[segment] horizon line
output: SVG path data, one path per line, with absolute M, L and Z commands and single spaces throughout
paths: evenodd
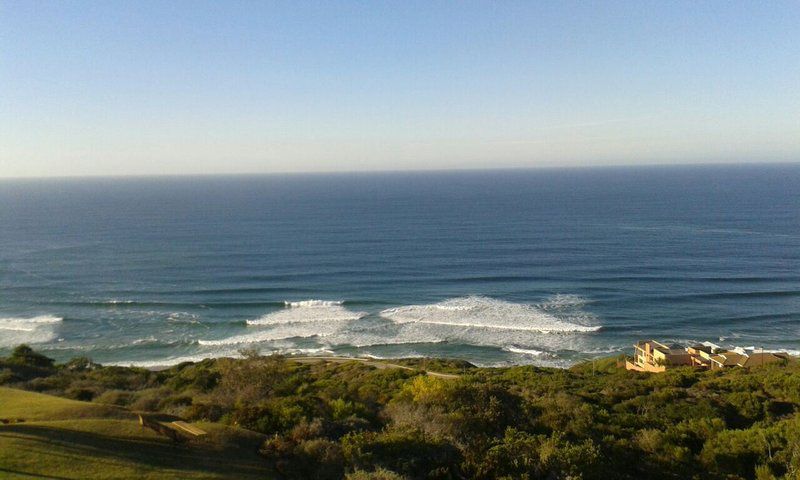
M 628 164 L 624 163 L 615 163 L 591 165 L 543 165 L 512 167 L 479 167 L 412 169 L 339 170 L 291 171 L 258 172 L 254 171 L 249 172 L 183 173 L 148 173 L 118 174 L 39 175 L 19 176 L 0 176 L 0 181 L 27 180 L 69 180 L 92 179 L 144 179 L 167 178 L 193 178 L 263 176 L 307 176 L 340 175 L 350 176 L 359 175 L 446 173 L 469 173 L 513 171 L 584 170 L 655 168 L 710 167 L 785 166 L 800 166 L 800 159 L 796 160 L 776 160 L 760 162 L 735 161 L 713 162 L 659 163 Z

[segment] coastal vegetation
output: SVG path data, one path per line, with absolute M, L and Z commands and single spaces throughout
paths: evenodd
M 69 448 L 82 465 L 93 465 L 101 451 L 106 460 L 129 472 L 173 472 L 156 478 L 215 478 L 364 479 L 606 479 L 611 478 L 800 479 L 800 365 L 796 362 L 703 372 L 685 366 L 657 374 L 626 371 L 614 357 L 562 369 L 533 367 L 477 368 L 464 362 L 445 360 L 339 361 L 263 356 L 252 350 L 239 359 L 224 358 L 182 364 L 159 370 L 99 365 L 84 357 L 59 364 L 23 345 L 0 361 L 0 415 L 10 423 L 0 428 L 0 472 L 29 472 L 66 478 L 93 478 L 89 467 L 74 476 L 46 450 L 25 447 L 56 434 L 55 448 Z M 199 424 L 215 437 L 178 444 L 138 426 L 132 412 L 155 412 Z M 81 449 L 69 445 L 74 437 L 85 446 L 98 439 L 132 445 L 121 460 L 97 445 Z M 183 472 L 175 468 L 185 458 L 195 458 Z M 137 457 L 134 444 L 150 452 Z

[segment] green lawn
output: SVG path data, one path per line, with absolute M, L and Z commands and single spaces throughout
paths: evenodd
M 136 416 L 122 409 L 0 387 L 0 418 L 24 419 L 24 422 L 0 425 L 0 478 L 109 479 L 225 479 L 272 478 L 264 462 L 256 452 L 262 439 L 260 435 L 244 430 L 231 428 L 216 424 L 204 424 L 198 425 L 209 432 L 207 436 L 179 445 L 139 425 Z

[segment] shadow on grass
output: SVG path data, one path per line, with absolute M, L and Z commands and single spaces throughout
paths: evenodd
M 96 433 L 61 428 L 50 426 L 27 424 L 6 425 L 0 431 L 0 435 L 39 444 L 42 448 L 36 451 L 29 450 L 26 454 L 59 457 L 70 461 L 85 462 L 89 459 L 95 463 L 105 463 L 110 468 L 121 461 L 125 461 L 156 469 L 196 471 L 236 478 L 256 476 L 265 477 L 266 462 L 261 462 L 254 452 L 256 445 L 251 449 L 216 449 L 212 446 L 194 442 L 180 445 L 173 444 L 170 440 L 158 438 L 134 438 L 128 439 Z
M 50 475 L 43 475 L 32 473 L 20 471 L 12 470 L 0 467 L 0 475 L 14 475 L 23 477 L 42 478 L 52 480 L 73 480 L 66 477 L 62 477 Z M 5 478 L 4 476 L 1 478 Z

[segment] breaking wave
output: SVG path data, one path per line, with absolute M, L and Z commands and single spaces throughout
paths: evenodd
M 168 314 L 167 321 L 177 323 L 184 323 L 195 324 L 200 323 L 198 315 L 187 312 L 173 312 Z
M 336 301 L 314 300 L 306 300 L 302 301 L 294 301 L 296 302 L 285 301 L 284 305 L 288 307 L 329 307 L 342 305 L 344 303 L 341 301 Z
M 165 368 L 187 362 L 199 362 L 209 358 L 216 358 L 228 356 L 238 356 L 234 354 L 228 355 L 220 353 L 210 354 L 204 354 L 192 355 L 169 357 L 161 359 L 149 360 L 135 360 L 110 362 L 104 363 L 104 365 L 113 366 L 121 366 L 130 367 L 134 366 L 144 368 L 152 368 L 156 369 L 161 368 Z
M 267 342 L 292 338 L 308 338 L 327 335 L 332 333 L 340 328 L 340 325 L 328 323 L 329 324 L 316 324 L 308 322 L 280 325 L 267 329 L 261 329 L 252 332 L 220 339 L 212 340 L 198 340 L 198 345 L 210 346 L 234 345 Z
M 539 303 L 518 303 L 482 296 L 451 298 L 438 303 L 401 306 L 370 313 L 350 309 L 351 302 L 315 299 L 273 302 L 274 307 L 260 317 L 247 320 L 245 326 L 238 322 L 234 326 L 238 331 L 210 335 L 200 339 L 190 334 L 175 345 L 196 346 L 195 356 L 167 356 L 162 360 L 133 362 L 139 365 L 157 366 L 208 357 L 236 356 L 239 349 L 249 346 L 261 347 L 265 352 L 291 354 L 332 354 L 342 348 L 351 353 L 351 349 L 371 349 L 369 353 L 381 355 L 381 350 L 372 351 L 375 347 L 407 345 L 395 351 L 406 357 L 410 348 L 428 348 L 435 344 L 496 349 L 508 352 L 525 362 L 545 362 L 562 352 L 585 351 L 595 346 L 592 333 L 600 329 L 599 320 L 584 308 L 588 301 L 577 295 L 555 295 Z M 0 327 L 11 333 L 11 326 L 25 334 L 36 335 L 43 343 L 56 337 L 51 327 L 60 319 L 52 317 L 37 317 L 37 319 L 5 319 Z M 160 341 L 159 335 L 143 335 L 127 345 L 135 347 L 172 347 Z M 164 319 L 171 323 L 194 323 L 199 321 L 198 315 L 188 312 L 172 312 Z M 29 335 L 24 341 L 35 343 Z M 9 342 L 22 343 L 18 338 Z M 37 321 L 43 326 L 37 329 Z M 415 344 L 427 346 L 410 347 Z
M 349 310 L 342 306 L 343 302 L 339 301 L 305 300 L 306 301 L 285 302 L 285 308 L 281 310 L 264 315 L 257 319 L 247 321 L 247 325 L 273 325 L 290 323 L 311 322 L 315 323 L 324 322 L 334 322 L 356 320 L 363 317 L 367 314 L 363 312 L 354 312 Z
M 538 305 L 521 304 L 480 296 L 471 296 L 446 300 L 435 304 L 406 306 L 388 309 L 381 312 L 379 316 L 397 323 L 418 323 L 480 328 L 496 330 L 513 330 L 543 333 L 552 333 L 591 332 L 599 330 L 600 326 L 587 324 L 593 317 L 581 311 L 576 315 L 558 315 L 552 311 L 568 308 L 573 309 L 585 303 L 580 297 L 568 296 L 553 296 L 553 301 Z
M 24 343 L 45 343 L 57 339 L 56 326 L 64 319 L 50 315 L 43 315 L 29 318 L 12 317 L 6 318 L 0 318 L 0 347 L 12 347 Z
M 270 353 L 276 353 L 286 355 L 308 356 L 331 355 L 335 355 L 334 351 L 328 348 L 322 347 L 317 348 L 283 348 L 274 350 Z
M 558 351 L 580 351 L 589 348 L 593 342 L 591 333 L 600 329 L 596 318 L 581 307 L 588 302 L 582 297 L 559 295 L 535 305 L 521 304 L 484 297 L 464 297 L 451 299 L 435 304 L 405 306 L 385 310 L 379 313 L 382 324 L 373 321 L 353 322 L 325 337 L 327 344 L 363 348 L 396 345 L 427 344 L 445 344 L 496 348 L 532 357 L 538 355 L 546 356 Z
M 229 357 L 234 358 L 240 358 L 241 354 L 233 350 L 222 350 L 194 355 L 176 356 L 159 359 L 149 360 L 127 360 L 104 363 L 104 365 L 121 366 L 131 366 L 155 369 L 167 368 L 181 363 L 190 362 L 199 362 L 211 358 Z M 276 353 L 285 355 L 308 356 L 333 355 L 334 352 L 326 348 L 321 347 L 319 348 L 293 348 L 275 349 L 261 352 L 266 355 Z
M 210 340 L 198 340 L 199 345 L 211 346 L 245 344 L 265 342 L 298 337 L 305 338 L 330 335 L 340 330 L 349 322 L 363 318 L 367 313 L 350 311 L 342 306 L 343 302 L 339 301 L 307 300 L 294 302 L 285 302 L 285 308 L 265 315 L 257 319 L 246 321 L 247 325 L 253 327 L 266 327 L 251 332 L 222 339 Z
M 513 346 L 506 346 L 503 350 L 513 353 L 524 355 L 537 357 L 542 355 L 546 353 L 546 352 L 540 350 L 532 349 L 521 348 Z

